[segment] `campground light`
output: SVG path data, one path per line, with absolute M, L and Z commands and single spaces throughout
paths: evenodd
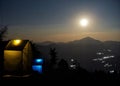
M 38 58 L 36 59 L 35 60 L 35 64 L 42 64 L 43 63 L 43 59 L 42 58 Z
M 33 71 L 35 71 L 39 73 L 40 74 L 41 74 L 43 70 L 42 69 L 42 65 L 33 65 L 32 67 Z
M 35 61 L 34 62 L 32 66 L 33 71 L 35 71 L 39 73 L 40 74 L 42 74 L 43 70 L 43 58 L 37 58 L 33 60 Z
M 16 46 L 20 44 L 21 42 L 21 40 L 17 39 L 15 40 L 13 40 L 13 44 Z

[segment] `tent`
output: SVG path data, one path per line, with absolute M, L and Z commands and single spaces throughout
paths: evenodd
M 32 51 L 31 42 L 28 40 L 11 40 L 11 42 L 10 40 L 4 50 L 4 69 L 5 73 L 10 74 L 26 74 L 31 72 L 32 68 Z

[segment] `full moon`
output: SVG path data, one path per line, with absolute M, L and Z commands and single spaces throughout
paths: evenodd
M 88 20 L 84 18 L 85 19 L 81 19 L 80 21 L 80 25 L 83 27 L 89 26 L 88 25 Z

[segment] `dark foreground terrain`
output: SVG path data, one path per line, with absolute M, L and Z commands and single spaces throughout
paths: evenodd
M 107 74 L 103 72 L 87 73 L 89 72 L 81 71 L 81 73 L 72 71 L 73 72 L 61 72 L 63 73 L 59 72 L 61 73 L 58 72 L 43 74 L 34 73 L 30 75 L 18 76 L 10 76 L 2 77 L 0 82 L 1 82 L 2 85 L 9 84 L 23 85 L 25 84 L 29 85 L 27 84 L 32 85 L 30 84 L 35 85 L 43 85 L 41 86 L 48 85 L 56 85 L 54 86 L 61 85 L 66 85 L 64 84 L 70 85 L 68 84 L 72 85 L 77 86 L 75 85 L 82 86 L 88 85 L 86 86 L 93 85 L 97 86 L 99 85 L 104 86 L 104 85 L 108 86 L 110 85 L 115 86 L 119 86 L 120 82 L 120 75 L 118 74 Z

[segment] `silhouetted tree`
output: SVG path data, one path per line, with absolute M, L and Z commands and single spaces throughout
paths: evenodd
M 31 42 L 33 54 L 33 59 L 36 58 L 38 58 L 42 56 L 42 54 L 39 49 L 39 45 L 38 47 L 37 44 L 36 44 L 32 42 Z
M 55 48 L 50 48 L 50 57 L 51 55 L 50 63 L 50 67 L 53 68 L 54 68 L 57 62 L 57 53 Z
M 3 41 L 3 39 L 5 36 L 8 29 L 7 26 L 3 26 L 5 27 L 1 27 L 0 30 L 0 41 Z
M 68 65 L 67 61 L 66 61 L 63 59 L 62 58 L 58 64 L 58 67 L 59 71 L 66 72 L 67 72 L 69 68 Z
M 8 26 L 3 26 L 5 27 L 1 27 L 0 30 L 0 77 L 2 75 L 3 67 L 3 60 L 4 62 L 3 55 L 4 50 L 5 42 L 4 44 L 3 40 L 6 34 L 8 28 L 6 27 Z

